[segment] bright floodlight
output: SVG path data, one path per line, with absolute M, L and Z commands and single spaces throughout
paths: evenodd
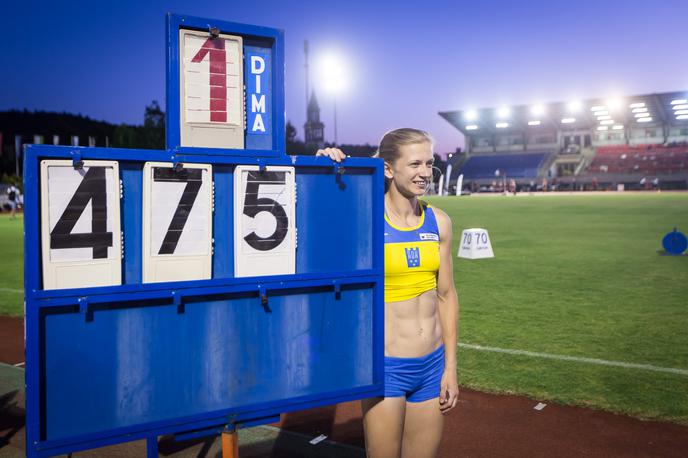
M 545 107 L 541 104 L 536 104 L 538 105 L 533 105 L 530 110 L 532 115 L 538 116 L 543 115 L 545 111 Z
M 478 125 L 468 125 L 464 128 L 466 128 L 466 130 L 476 130 L 478 129 Z
M 674 109 L 672 110 L 677 110 L 688 109 L 688 104 L 685 104 L 681 105 L 676 105 L 672 107 Z
M 565 118 L 561 119 L 561 121 L 562 124 L 568 124 L 573 123 L 577 120 L 574 118 Z
M 679 110 L 675 111 L 674 115 L 687 115 L 688 113 L 688 109 L 684 109 L 686 110 Z
M 611 116 L 607 115 L 602 115 L 604 116 L 597 116 L 597 118 L 599 121 L 612 119 Z
M 529 121 L 528 124 L 530 126 L 537 126 L 541 124 L 541 121 L 537 120 L 531 120 L 533 121 Z
M 573 112 L 577 112 L 582 108 L 582 104 L 580 101 L 576 100 L 569 103 L 568 106 L 569 111 Z
M 608 130 L 608 126 L 598 126 L 597 129 L 599 131 L 604 131 Z
M 688 100 L 686 99 L 675 99 L 670 102 L 671 105 L 684 104 L 688 103 Z
M 618 98 L 612 98 L 607 101 L 607 104 L 611 110 L 619 109 L 622 105 L 622 100 Z
M 340 55 L 330 53 L 325 55 L 319 60 L 318 65 L 320 81 L 324 90 L 329 93 L 336 95 L 342 93 L 346 88 L 347 84 L 345 72 L 345 65 Z
M 615 125 L 611 128 L 614 130 L 620 130 L 624 129 L 624 126 L 622 125 Z
M 478 115 L 476 110 L 469 110 L 464 114 L 464 118 L 469 121 L 472 121 L 476 119 Z
M 675 117 L 677 118 L 675 119 L 679 120 L 683 120 L 688 119 L 688 115 L 679 115 Z
M 636 113 L 635 112 L 634 117 L 639 118 L 646 117 L 650 115 L 649 113 L 645 112 L 639 112 L 641 113 Z
M 600 116 L 608 115 L 610 111 L 606 110 L 595 111 L 594 115 L 599 117 Z
M 614 121 L 612 120 L 604 120 L 599 123 L 602 125 L 609 125 L 614 123 Z
M 506 118 L 510 115 L 510 111 L 508 107 L 501 107 L 497 110 L 497 114 L 499 118 Z
M 501 123 L 496 123 L 495 127 L 498 128 L 507 128 L 509 125 L 509 123 L 505 122 L 499 122 Z
M 643 102 L 637 102 L 629 105 L 630 108 L 640 108 L 645 107 L 645 103 Z
M 595 106 L 591 107 L 591 111 L 595 112 L 603 110 L 607 109 L 606 108 L 606 106 L 602 105 L 598 105 L 600 106 Z
M 641 107 L 637 108 L 634 108 L 632 111 L 632 113 L 642 113 L 647 112 L 647 108 L 645 107 Z
M 651 117 L 645 117 L 637 119 L 637 122 L 650 122 L 654 119 Z

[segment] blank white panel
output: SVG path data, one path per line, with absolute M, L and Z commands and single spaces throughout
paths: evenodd
M 208 164 L 184 164 L 183 169 L 175 171 L 171 163 L 149 162 L 144 165 L 143 176 L 143 283 L 188 280 L 211 279 L 212 251 L 212 166 Z
M 295 217 L 296 213 L 295 205 L 296 201 L 294 167 L 266 167 L 265 172 L 260 172 L 257 166 L 237 166 L 234 173 L 235 192 L 234 205 L 235 276 L 239 277 L 290 274 L 295 273 L 296 227 Z
M 118 163 L 114 161 L 83 161 L 83 168 L 75 169 L 71 160 L 43 160 L 41 164 L 40 186 L 41 190 L 41 232 L 43 289 L 79 288 L 121 284 L 121 258 L 120 185 Z

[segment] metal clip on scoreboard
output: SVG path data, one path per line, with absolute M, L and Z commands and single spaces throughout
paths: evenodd
M 33 145 L 27 148 L 25 163 L 26 216 L 25 243 L 27 456 L 49 456 L 146 438 L 149 456 L 157 456 L 157 436 L 195 437 L 278 420 L 279 413 L 383 394 L 383 178 L 381 164 L 375 159 L 346 159 L 346 170 L 336 171 L 329 158 L 286 156 L 285 146 L 283 33 L 279 30 L 170 14 L 167 18 L 167 149 L 163 151 Z

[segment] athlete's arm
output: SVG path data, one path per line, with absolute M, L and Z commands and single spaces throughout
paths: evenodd
M 454 281 L 452 250 L 452 222 L 446 213 L 433 206 L 437 219 L 440 235 L 440 265 L 437 284 L 439 318 L 442 329 L 442 336 L 445 349 L 445 370 L 442 377 L 440 399 L 440 410 L 445 414 L 455 407 L 458 401 L 457 364 L 456 360 L 459 304 Z
M 330 157 L 333 161 L 340 162 L 346 158 L 346 154 L 337 148 L 324 148 L 326 149 L 321 149 L 316 152 L 316 156 L 325 156 Z

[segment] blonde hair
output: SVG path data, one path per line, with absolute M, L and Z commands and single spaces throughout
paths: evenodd
M 400 128 L 386 132 L 380 141 L 378 149 L 373 157 L 377 157 L 381 158 L 387 163 L 392 164 L 398 160 L 400 156 L 400 148 L 406 145 L 424 143 L 434 144 L 434 140 L 428 132 L 419 129 L 409 128 Z M 387 192 L 389 185 L 389 180 L 385 177 L 385 192 Z

